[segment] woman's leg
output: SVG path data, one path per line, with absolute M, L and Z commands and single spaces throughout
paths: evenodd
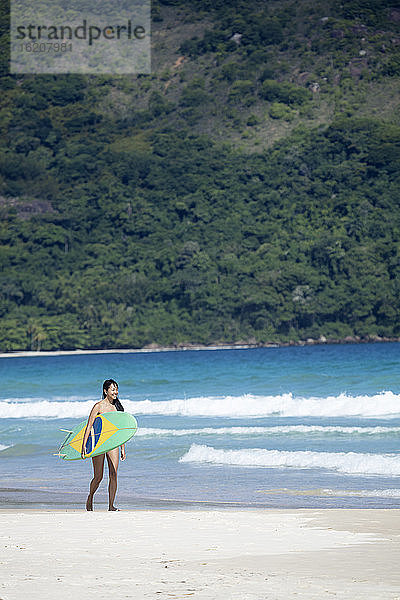
M 93 468 L 93 478 L 90 484 L 90 489 L 88 497 L 86 503 L 86 511 L 93 511 L 93 497 L 101 482 L 103 477 L 104 463 L 104 454 L 92 458 Z
M 119 510 L 114 507 L 114 500 L 116 495 L 117 487 L 117 473 L 119 461 L 119 448 L 116 448 L 106 453 L 107 458 L 109 474 L 109 485 L 108 489 L 109 495 L 109 511 L 114 511 Z

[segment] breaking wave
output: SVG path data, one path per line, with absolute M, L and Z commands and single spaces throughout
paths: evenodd
M 258 418 L 271 416 L 290 417 L 392 417 L 400 414 L 400 396 L 390 391 L 384 391 L 378 394 L 369 396 L 365 395 L 353 396 L 344 393 L 337 396 L 317 397 L 296 397 L 289 393 L 275 396 L 256 396 L 252 395 L 213 397 L 198 397 L 160 401 L 143 400 L 143 401 L 122 400 L 126 411 L 136 415 L 163 415 L 221 417 L 229 417 L 233 418 L 248 417 Z M 42 400 L 19 399 L 0 401 L 0 418 L 80 418 L 88 415 L 93 405 L 93 400 L 78 401 Z
M 322 469 L 355 475 L 373 475 L 400 476 L 400 455 L 394 454 L 375 454 L 350 452 L 346 453 L 317 452 L 309 451 L 285 451 L 258 449 L 247 449 L 233 450 L 217 449 L 209 446 L 193 444 L 185 455 L 180 458 L 180 462 L 186 462 L 205 463 L 251 467 L 314 469 Z

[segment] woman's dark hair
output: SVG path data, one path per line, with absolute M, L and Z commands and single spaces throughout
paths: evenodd
M 118 384 L 115 380 L 111 379 L 108 379 L 104 381 L 103 386 L 103 398 L 107 397 L 106 396 L 106 393 L 110 386 L 114 384 L 118 389 Z M 121 403 L 118 397 L 118 395 L 114 402 L 115 408 L 116 406 L 117 411 L 124 411 L 123 405 Z

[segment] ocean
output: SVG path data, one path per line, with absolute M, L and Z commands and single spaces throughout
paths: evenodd
M 400 508 L 400 343 L 377 343 L 274 348 L 143 352 L 123 352 L 42 356 L 5 356 L 0 359 L 1 382 L 0 399 L 0 506 L 14 508 L 79 508 L 84 506 L 92 473 L 91 460 L 66 462 L 55 455 L 65 436 L 59 429 L 70 429 L 86 417 L 94 403 L 100 399 L 103 379 L 112 378 L 119 382 L 119 395 L 126 411 L 135 415 L 139 425 L 138 433 L 127 445 L 127 460 L 120 463 L 116 505 L 122 508 L 228 508 L 232 507 L 315 508 Z M 107 504 L 107 473 L 95 498 L 95 508 L 105 508 Z

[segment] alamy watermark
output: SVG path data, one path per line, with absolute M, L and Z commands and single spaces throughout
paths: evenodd
M 40 4 L 29 0 L 11 0 L 11 61 L 10 70 L 14 73 L 83 73 L 106 74 L 151 73 L 150 32 L 150 0 L 72 0 L 49 0 Z

